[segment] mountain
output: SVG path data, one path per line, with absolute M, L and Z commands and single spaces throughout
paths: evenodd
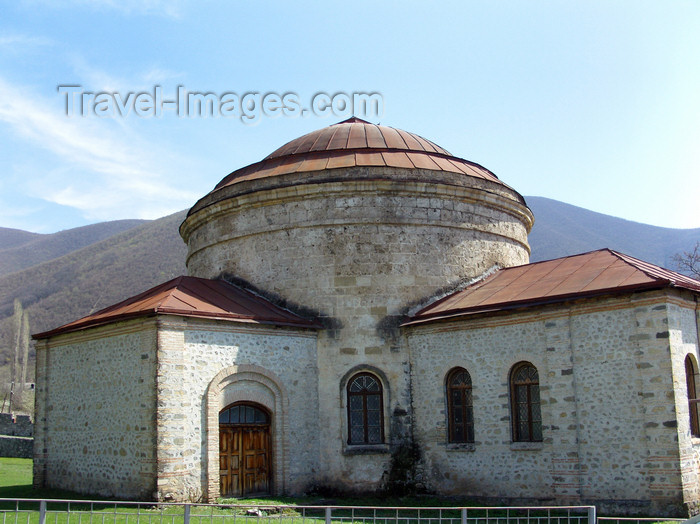
M 42 236 L 39 234 L 16 229 L 0 227 L 0 251 L 8 248 L 12 248 L 23 245 L 33 240 Z
M 117 220 L 61 231 L 54 234 L 37 234 L 14 229 L 0 228 L 0 276 L 24 269 L 46 261 L 54 259 L 110 237 L 116 234 L 144 223 L 146 220 Z
M 160 219 L 146 222 L 58 257 L 0 277 L 0 367 L 9 361 L 11 330 L 10 324 L 14 298 L 19 298 L 28 314 L 32 333 L 41 332 L 81 317 L 184 273 L 186 248 L 178 233 L 178 228 L 187 213 L 183 211 Z
M 526 201 L 535 216 L 535 224 L 529 236 L 529 240 L 532 250 L 531 261 L 535 262 L 589 251 L 606 247 L 670 269 L 675 269 L 672 256 L 683 251 L 690 251 L 700 238 L 700 228 L 692 229 L 676 229 L 659 227 L 626 220 L 590 211 L 579 207 L 542 197 L 526 197 Z
M 19 298 L 28 314 L 32 333 L 45 331 L 81 317 L 185 273 L 186 247 L 179 236 L 178 228 L 187 213 L 183 211 L 154 221 L 115 221 L 44 235 L 0 228 L 0 268 L 23 267 L 11 273 L 0 273 L 0 368 L 9 361 L 11 333 L 10 323 L 14 298 Z M 529 237 L 532 250 L 531 262 L 545 260 L 607 247 L 665 267 L 674 268 L 670 258 L 676 253 L 691 250 L 700 236 L 700 229 L 674 229 L 657 227 L 616 218 L 542 197 L 525 197 L 536 218 L 535 226 Z

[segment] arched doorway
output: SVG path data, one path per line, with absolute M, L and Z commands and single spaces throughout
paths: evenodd
M 269 494 L 271 486 L 271 463 L 270 413 L 263 407 L 255 403 L 238 402 L 228 406 L 219 413 L 220 497 L 236 497 L 265 494 Z

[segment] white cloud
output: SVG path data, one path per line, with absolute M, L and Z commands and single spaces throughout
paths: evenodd
M 0 47 L 7 48 L 20 48 L 23 50 L 29 47 L 48 46 L 53 45 L 53 41 L 47 38 L 43 37 L 30 36 L 19 34 L 7 34 L 0 37 Z
M 141 78 L 144 84 L 151 86 L 154 84 L 161 84 L 168 80 L 182 79 L 185 75 L 182 73 L 165 69 L 154 67 L 141 75 Z
M 134 74 L 132 78 L 124 78 L 115 76 L 100 69 L 94 68 L 85 61 L 83 57 L 75 54 L 69 60 L 77 77 L 85 88 L 92 91 L 117 92 L 124 94 L 131 92 L 148 91 L 153 89 L 154 85 L 162 85 L 167 82 L 181 79 L 185 76 L 183 73 L 155 66 L 140 73 Z
M 0 77 L 0 123 L 5 123 L 16 137 L 21 137 L 34 147 L 51 152 L 57 161 L 43 170 L 33 172 L 29 186 L 36 197 L 65 206 L 79 209 L 88 219 L 103 220 L 128 217 L 155 218 L 191 205 L 198 195 L 191 191 L 177 188 L 174 184 L 182 161 L 171 152 L 162 152 L 158 144 L 139 136 L 123 122 L 64 116 L 56 108 L 57 104 L 53 104 L 21 88 L 11 85 Z
M 111 92 L 120 91 L 127 91 L 133 88 L 127 80 L 109 74 L 102 70 L 96 69 L 87 64 L 81 56 L 73 55 L 70 62 L 77 77 L 88 90 Z

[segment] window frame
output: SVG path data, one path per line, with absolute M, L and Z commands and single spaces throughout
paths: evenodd
M 271 426 L 271 413 L 267 408 L 255 402 L 238 401 L 228 405 L 219 411 L 219 425 L 230 426 Z M 250 422 L 242 421 L 244 422 L 238 422 L 222 421 L 221 418 L 224 412 L 230 412 L 234 408 L 251 408 L 256 411 L 261 413 L 265 417 L 265 421 L 261 422 L 256 421 Z
M 367 371 L 363 371 L 352 375 L 348 380 L 346 386 L 347 437 L 347 444 L 351 446 L 367 446 L 382 445 L 385 443 L 384 422 L 384 387 L 382 382 L 376 374 Z M 369 442 L 369 425 L 367 403 L 367 397 L 379 395 L 379 441 L 373 442 Z M 362 398 L 362 425 L 363 437 L 362 441 L 353 441 L 352 436 L 353 425 L 351 412 L 352 397 L 358 397 Z M 354 383 L 362 377 L 369 377 L 377 383 L 379 390 L 378 392 L 370 392 L 365 389 L 358 392 L 352 392 L 351 389 Z
M 543 440 L 539 372 L 536 366 L 529 362 L 524 361 L 516 364 L 512 367 L 509 378 L 510 397 L 511 405 L 511 434 L 513 442 L 542 442 Z M 525 387 L 526 397 L 525 403 L 527 412 L 527 435 L 522 435 L 520 430 L 521 422 L 519 414 L 517 392 L 519 387 Z M 536 382 L 529 379 L 521 382 L 516 382 L 516 377 L 520 371 L 525 368 L 532 368 L 535 373 Z M 539 430 L 540 438 L 534 438 L 536 424 L 539 424 Z M 533 401 L 533 393 L 536 388 L 537 394 L 537 401 Z
M 447 430 L 448 443 L 453 444 L 473 444 L 475 440 L 475 432 L 473 412 L 473 385 L 470 373 L 464 368 L 460 367 L 456 367 L 447 372 L 445 383 L 445 389 L 448 419 L 447 420 L 448 432 Z M 461 440 L 456 437 L 456 429 L 459 424 L 455 420 L 456 409 L 454 405 L 454 397 L 453 392 L 460 391 L 461 410 L 464 439 Z M 455 377 L 463 373 L 467 376 L 469 383 L 463 386 L 456 386 L 452 384 Z M 466 394 L 468 389 L 469 395 Z
M 700 438 L 700 400 L 697 396 L 697 388 L 698 368 L 694 358 L 691 354 L 687 354 L 685 360 L 684 365 L 686 377 L 686 390 L 688 398 L 690 433 L 693 438 Z

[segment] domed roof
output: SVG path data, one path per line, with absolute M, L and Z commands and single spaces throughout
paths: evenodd
M 453 156 L 445 149 L 415 134 L 385 126 L 372 124 L 361 119 L 354 117 L 344 121 L 307 134 L 289 142 L 276 150 L 261 161 L 232 172 L 217 185 L 215 190 L 245 181 L 290 174 L 362 166 L 384 166 L 396 168 L 421 169 L 456 173 L 492 181 L 504 185 L 496 175 L 478 164 Z

